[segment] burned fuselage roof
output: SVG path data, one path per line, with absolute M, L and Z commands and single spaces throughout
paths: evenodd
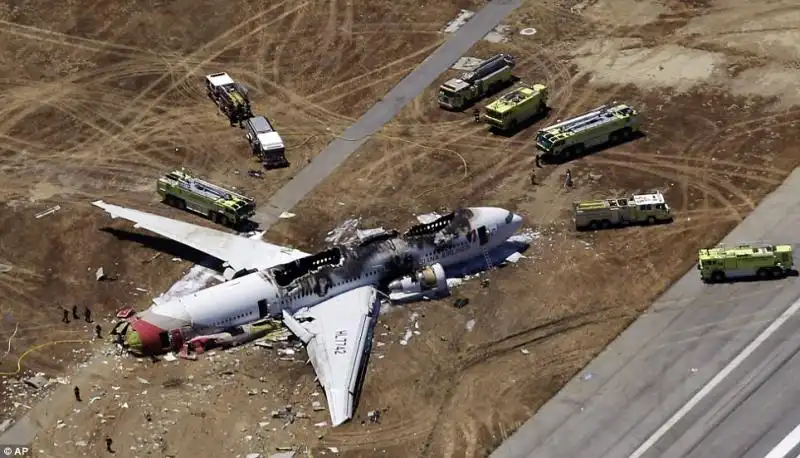
M 379 265 L 385 267 L 384 274 L 389 277 L 400 276 L 412 272 L 415 266 L 413 257 L 406 242 L 397 236 L 396 230 L 375 235 L 354 244 L 337 245 L 316 254 L 272 267 L 268 271 L 277 286 L 286 292 L 298 290 L 324 295 L 330 286 L 357 277 Z
M 465 208 L 458 209 L 431 222 L 416 225 L 412 227 L 405 233 L 403 237 L 408 240 L 447 239 L 469 233 L 472 229 L 471 220 L 474 215 L 472 210 Z

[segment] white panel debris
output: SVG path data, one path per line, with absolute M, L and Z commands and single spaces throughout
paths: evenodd
M 457 17 L 448 23 L 442 31 L 444 33 L 454 33 L 462 27 L 473 17 L 475 13 L 469 10 L 461 9 Z M 498 25 L 482 39 L 494 43 L 500 43 L 507 42 L 508 38 L 504 35 L 510 31 L 510 26 L 506 25 Z
M 279 218 L 283 219 L 287 219 L 292 218 L 296 216 L 296 214 L 289 212 L 282 212 L 279 216 Z
M 332 244 L 337 244 L 346 243 L 353 240 L 357 237 L 357 230 L 360 223 L 360 218 L 352 218 L 345 221 L 337 227 L 328 232 L 325 241 Z
M 453 20 L 449 21 L 443 31 L 445 33 L 454 33 L 460 29 L 464 25 L 468 22 L 468 21 L 475 13 L 469 10 L 461 9 L 457 17 Z
M 46 210 L 35 215 L 35 219 L 39 219 L 45 216 L 52 214 L 61 209 L 60 205 L 56 205 L 56 206 L 50 208 Z
M 474 326 L 475 326 L 476 322 L 473 318 L 466 323 L 465 327 L 468 332 L 473 330 Z
M 442 217 L 440 216 L 443 216 L 437 213 L 433 212 L 433 213 L 422 214 L 416 216 L 417 220 L 422 224 L 427 224 L 432 222 Z

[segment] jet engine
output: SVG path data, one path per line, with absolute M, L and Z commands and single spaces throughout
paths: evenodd
M 402 299 L 416 300 L 422 296 L 431 297 L 448 294 L 449 292 L 443 267 L 438 263 L 423 268 L 411 275 L 393 281 L 389 284 L 390 296 L 391 300 L 404 300 Z

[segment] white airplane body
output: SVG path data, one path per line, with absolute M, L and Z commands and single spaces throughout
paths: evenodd
M 381 233 L 352 244 L 335 246 L 312 255 L 300 251 L 98 201 L 93 203 L 111 215 L 132 221 L 141 227 L 213 256 L 225 262 L 227 281 L 185 296 L 157 303 L 139 314 L 122 313 L 120 339 L 131 352 L 156 354 L 174 350 L 187 357 L 189 349 L 201 353 L 206 343 L 238 344 L 256 337 L 270 319 L 281 317 L 287 328 L 306 344 L 309 358 L 326 393 L 333 427 L 351 419 L 355 401 L 362 384 L 380 305 L 379 294 L 384 291 L 412 294 L 427 294 L 447 291 L 444 268 L 482 256 L 511 237 L 521 226 L 523 218 L 509 211 L 493 207 L 463 208 L 427 224 L 416 225 L 402 235 L 394 231 Z

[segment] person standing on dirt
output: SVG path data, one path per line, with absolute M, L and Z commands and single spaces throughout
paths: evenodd
M 480 123 L 480 110 L 477 108 L 476 107 L 473 111 L 474 121 L 476 123 Z
M 536 185 L 536 173 L 535 169 L 530 171 L 530 182 L 532 186 Z
M 72 315 L 73 319 L 77 320 L 80 318 L 78 314 L 78 306 L 76 305 L 75 304 L 72 308 Z
M 74 394 L 76 401 L 81 402 L 80 390 L 78 386 L 74 386 Z
M 571 172 L 569 169 L 567 169 L 565 179 L 565 186 L 570 187 L 570 189 L 573 185 L 573 182 Z
M 112 450 L 112 445 L 113 441 L 110 437 L 106 437 L 105 440 L 106 444 L 106 448 L 109 453 L 115 453 L 113 449 Z
M 67 324 L 70 322 L 69 315 L 69 311 L 66 309 L 62 309 L 63 314 L 62 317 L 62 322 Z
M 536 154 L 535 159 L 535 166 L 538 168 L 542 168 L 541 163 L 541 161 L 540 154 Z
M 90 323 L 92 322 L 91 317 L 91 312 L 87 305 L 84 310 L 84 318 L 86 323 Z
M 96 336 L 98 339 L 102 338 L 102 329 L 100 325 L 98 323 L 95 327 L 95 330 Z

